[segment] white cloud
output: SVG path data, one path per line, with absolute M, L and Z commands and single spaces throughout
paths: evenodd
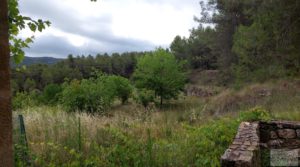
M 62 39 L 60 44 L 66 43 L 65 45 L 69 47 L 74 46 L 73 54 L 78 54 L 79 51 L 84 54 L 103 52 L 112 52 L 135 51 L 151 50 L 158 46 L 168 46 L 176 35 L 188 36 L 190 29 L 198 25 L 193 20 L 193 16 L 200 14 L 199 0 L 187 0 L 189 1 L 176 0 L 98 0 L 98 2 L 91 2 L 87 0 L 20 0 L 20 7 L 21 11 L 24 15 L 28 15 L 35 18 L 49 19 L 52 23 L 51 27 L 42 33 L 36 33 L 36 42 L 32 48 L 26 52 L 30 55 L 39 46 L 38 42 L 43 41 L 42 47 L 47 47 L 47 39 L 49 39 L 49 48 L 53 49 L 53 55 L 65 54 L 63 48 L 57 49 L 50 47 L 51 43 L 56 38 Z M 30 31 L 26 30 L 20 36 L 31 35 Z M 44 48 L 49 52 L 52 50 Z

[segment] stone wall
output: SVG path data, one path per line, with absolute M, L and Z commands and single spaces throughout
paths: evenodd
M 265 148 L 277 149 L 280 148 L 286 148 L 293 149 L 300 148 L 300 122 L 280 121 L 273 121 L 271 122 L 261 122 L 260 125 L 260 138 L 261 146 Z
M 271 149 L 294 149 L 300 150 L 300 122 L 282 121 L 272 121 L 268 122 L 242 122 L 239 127 L 238 132 L 233 142 L 221 158 L 221 167 L 261 167 L 263 159 L 262 158 L 262 152 L 268 151 Z

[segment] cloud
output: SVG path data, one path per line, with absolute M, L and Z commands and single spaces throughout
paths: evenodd
M 20 9 L 22 14 L 27 15 L 36 19 L 41 18 L 52 22 L 52 26 L 42 33 L 37 33 L 35 42 L 30 49 L 26 49 L 26 53 L 33 56 L 44 55 L 60 57 L 66 56 L 70 53 L 75 54 L 91 54 L 105 52 L 115 52 L 151 50 L 159 46 L 167 47 L 176 35 L 182 35 L 187 36 L 191 28 L 197 26 L 192 17 L 198 13 L 198 0 L 180 1 L 182 0 L 115 0 L 101 0 L 95 3 L 85 0 L 25 0 L 20 0 Z M 31 32 L 25 30 L 21 35 L 28 36 Z

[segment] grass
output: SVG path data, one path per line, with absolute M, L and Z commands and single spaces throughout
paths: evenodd
M 219 166 L 219 158 L 232 141 L 240 121 L 249 119 L 253 120 L 260 119 L 258 115 L 252 114 L 240 117 L 241 113 L 259 105 L 266 109 L 273 119 L 282 119 L 300 121 L 300 88 L 297 82 L 278 81 L 277 83 L 268 83 L 252 85 L 241 90 L 225 90 L 216 96 L 209 98 L 186 97 L 182 96 L 176 101 L 172 101 L 161 110 L 152 105 L 146 109 L 131 102 L 126 105 L 115 104 L 106 115 L 89 115 L 85 113 L 67 113 L 59 106 L 52 107 L 44 106 L 30 107 L 14 112 L 15 121 L 18 114 L 23 114 L 26 128 L 32 164 L 36 166 L 181 166 Z M 15 127 L 17 131 L 18 122 L 14 122 Z M 15 139 L 18 137 L 18 131 L 15 132 Z M 79 117 L 80 119 L 80 132 L 79 129 Z M 18 146 L 18 140 L 14 141 Z

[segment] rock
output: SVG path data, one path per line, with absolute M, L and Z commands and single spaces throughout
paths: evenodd
M 296 138 L 296 133 L 294 129 L 279 129 L 278 131 L 277 129 L 278 136 L 281 138 L 287 139 L 291 139 Z
M 270 131 L 270 138 L 273 139 L 277 139 L 278 137 L 276 132 L 274 131 Z
M 281 145 L 285 142 L 283 140 L 279 139 L 275 140 L 272 140 L 268 141 L 268 146 L 272 148 L 277 148 L 281 147 Z
M 300 129 L 297 129 L 296 132 L 298 138 L 300 138 Z

